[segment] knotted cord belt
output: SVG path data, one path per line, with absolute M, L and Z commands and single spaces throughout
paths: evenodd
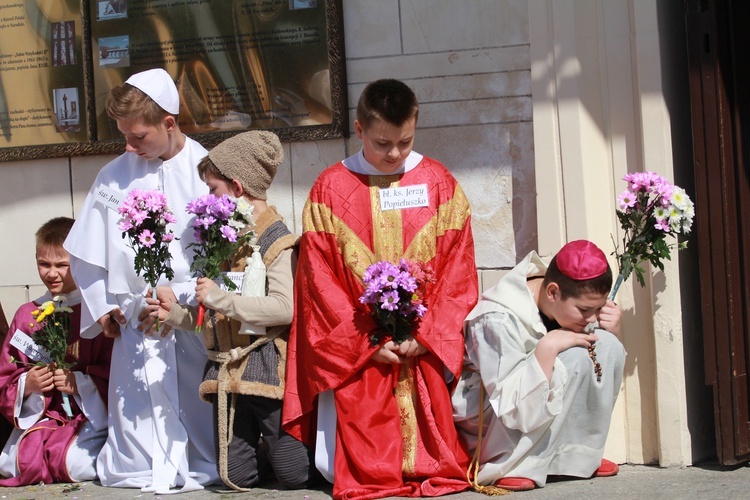
M 478 429 L 477 444 L 473 456 L 466 474 L 467 480 L 474 490 L 480 493 L 491 496 L 499 496 L 509 494 L 509 490 L 493 485 L 484 486 L 479 484 L 477 479 L 479 470 L 481 449 L 483 435 L 484 407 L 484 399 L 485 389 L 482 383 L 480 388 L 479 401 Z
M 233 392 L 228 416 L 227 415 L 227 388 L 229 376 L 228 368 L 231 363 L 240 362 L 252 351 L 258 347 L 273 340 L 266 337 L 261 337 L 247 347 L 236 347 L 227 352 L 207 350 L 208 360 L 219 363 L 219 371 L 217 377 L 218 386 L 216 395 L 217 401 L 217 414 L 219 461 L 219 473 L 222 480 L 226 485 L 238 491 L 252 491 L 252 488 L 244 488 L 236 485 L 229 480 L 228 471 L 227 448 L 233 437 L 233 427 L 237 394 Z

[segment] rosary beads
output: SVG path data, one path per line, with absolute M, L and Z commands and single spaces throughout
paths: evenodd
M 590 346 L 588 347 L 589 355 L 594 365 L 594 372 L 597 376 L 597 382 L 601 382 L 602 371 L 600 363 L 597 362 L 596 355 L 595 346 L 595 342 L 592 342 Z

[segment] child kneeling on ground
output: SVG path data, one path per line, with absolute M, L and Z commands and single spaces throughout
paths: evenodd
M 0 412 L 15 426 L 0 456 L 0 475 L 7 478 L 0 481 L 0 486 L 21 486 L 41 483 L 89 481 L 96 478 L 96 459 L 107 437 L 107 394 L 113 339 L 101 336 L 91 339 L 80 338 L 81 294 L 69 270 L 69 254 L 62 246 L 75 220 L 60 216 L 47 222 L 36 232 L 36 258 L 39 276 L 48 290 L 42 297 L 21 306 L 15 314 L 0 354 Z M 33 347 L 47 321 L 54 321 L 62 333 L 67 325 L 67 350 L 64 361 L 70 368 L 49 364 L 44 366 L 37 364 L 45 361 Z
M 281 429 L 286 360 L 286 346 L 293 314 L 293 287 L 297 258 L 297 236 L 291 233 L 274 207 L 268 205 L 266 193 L 284 156 L 278 136 L 268 131 L 250 131 L 236 135 L 216 146 L 198 165 L 199 174 L 213 195 L 242 199 L 253 208 L 255 246 L 267 271 L 262 288 L 268 292 L 262 296 L 246 296 L 223 290 L 213 281 L 204 277 L 197 279 L 196 297 L 209 311 L 201 333 L 209 355 L 200 389 L 201 398 L 212 403 L 217 424 L 217 468 L 223 482 L 234 489 L 245 490 L 275 477 L 287 490 L 307 487 L 322 479 L 312 463 L 310 448 Z M 174 304 L 175 298 L 161 299 L 159 315 L 166 323 L 181 329 L 194 329 L 198 309 Z M 253 247 L 245 243 L 227 263 L 226 271 L 242 272 L 252 260 Z M 171 290 L 159 287 L 159 297 Z M 258 326 L 252 334 L 246 325 Z
M 620 468 L 602 457 L 614 404 L 620 388 L 625 358 L 624 347 L 611 331 L 618 332 L 620 311 L 607 297 L 612 285 L 612 273 L 603 252 L 590 241 L 578 240 L 566 244 L 547 266 L 533 251 L 493 288 L 487 291 L 465 321 L 466 354 L 465 367 L 452 398 L 455 423 L 473 453 L 479 445 L 477 482 L 481 485 L 495 485 L 510 490 L 527 490 L 544 485 L 551 474 L 585 478 L 615 475 Z M 589 325 L 598 321 L 600 327 L 589 334 Z

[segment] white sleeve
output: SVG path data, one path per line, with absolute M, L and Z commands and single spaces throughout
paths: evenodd
M 90 376 L 81 372 L 75 371 L 74 374 L 76 381 L 78 394 L 74 395 L 76 402 L 95 430 L 99 431 L 107 427 L 107 409 L 105 403 L 102 399 L 96 385 Z
M 199 305 L 195 299 L 195 289 L 197 281 L 195 278 L 190 281 L 182 283 L 171 283 L 170 285 L 176 297 L 178 303 L 184 305 L 188 305 L 196 308 Z
M 562 391 L 568 375 L 563 363 L 556 359 L 551 380 L 548 382 L 535 356 L 533 346 L 529 346 L 525 337 L 525 328 L 514 315 L 500 312 L 482 315 L 470 325 L 466 348 L 470 357 L 475 360 L 494 412 L 506 427 L 528 433 L 547 423 L 562 410 Z
M 116 308 L 120 307 L 116 296 L 108 292 L 106 286 L 107 270 L 77 258 L 71 254 L 70 259 L 71 270 L 82 295 L 80 334 L 82 338 L 95 338 L 102 330 L 97 322 L 99 318 Z
M 37 422 L 43 414 L 45 406 L 45 399 L 43 394 L 39 392 L 35 392 L 24 398 L 25 384 L 27 373 L 20 374 L 17 384 L 18 384 L 17 395 L 14 410 L 14 414 L 19 428 L 25 430 L 29 428 Z
M 141 310 L 145 305 L 144 295 L 148 287 L 144 288 L 141 293 L 113 294 L 107 291 L 108 270 L 70 255 L 71 270 L 81 291 L 82 299 L 80 337 L 88 339 L 95 338 L 102 330 L 97 320 L 117 307 L 121 310 L 126 320 L 131 321 L 131 327 L 136 328 L 139 323 L 137 319 Z

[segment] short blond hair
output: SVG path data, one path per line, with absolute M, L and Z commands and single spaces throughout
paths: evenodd
M 114 120 L 138 118 L 140 122 L 146 125 L 156 126 L 160 124 L 165 116 L 170 115 L 145 93 L 139 89 L 127 83 L 120 86 L 113 87 L 110 91 L 106 101 L 106 111 L 108 116 Z

